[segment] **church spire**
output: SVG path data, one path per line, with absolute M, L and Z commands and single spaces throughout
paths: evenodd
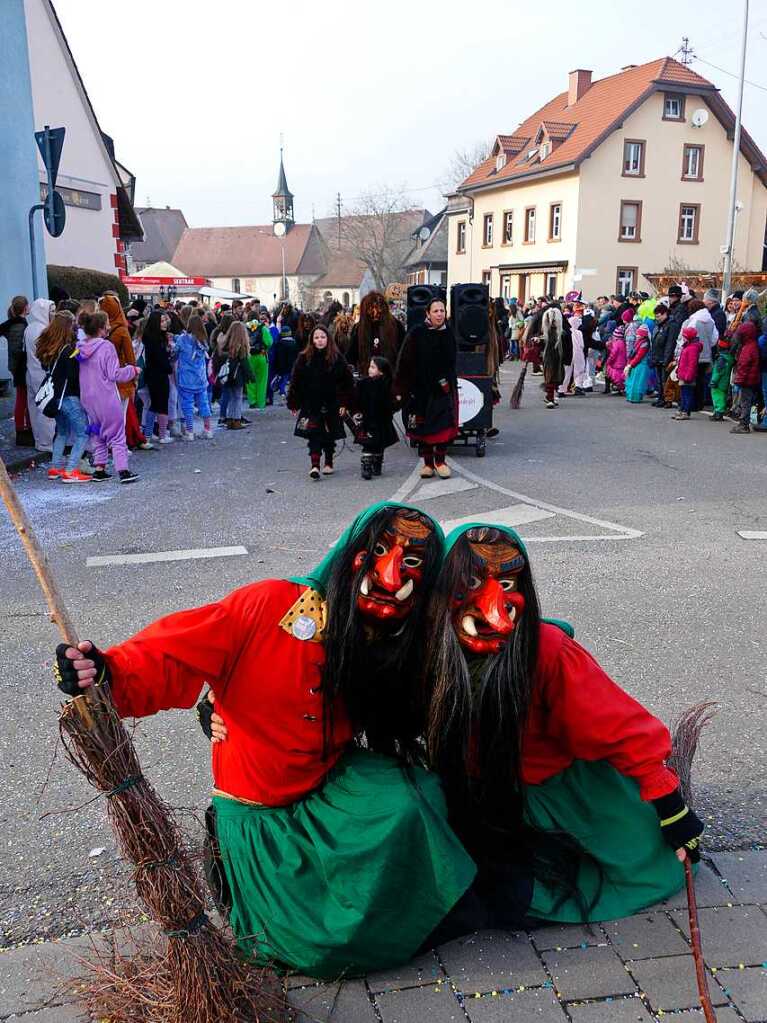
M 280 149 L 280 161 L 277 187 L 272 196 L 273 200 L 273 223 L 283 223 L 287 229 L 294 224 L 293 201 L 294 197 L 288 187 L 284 165 L 282 143 Z

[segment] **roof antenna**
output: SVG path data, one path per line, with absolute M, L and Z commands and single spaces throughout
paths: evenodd
M 689 44 L 689 37 L 683 36 L 682 41 L 682 45 L 676 52 L 675 56 L 680 55 L 680 61 L 684 66 L 689 66 L 696 57 L 692 49 Z

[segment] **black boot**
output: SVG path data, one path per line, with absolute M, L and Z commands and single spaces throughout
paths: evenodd
M 375 456 L 368 454 L 362 454 L 361 459 L 361 479 L 368 480 L 372 479 L 373 473 L 373 461 Z
M 382 475 L 382 468 L 384 456 L 383 454 L 378 454 L 373 456 L 373 475 L 377 477 Z

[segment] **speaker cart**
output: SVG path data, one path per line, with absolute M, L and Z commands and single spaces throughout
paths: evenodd
M 459 432 L 451 446 L 462 444 L 466 446 L 474 444 L 476 457 L 484 457 L 487 432 L 493 426 L 493 406 L 492 379 L 486 372 L 486 352 L 463 352 L 459 350 L 457 354 L 457 364 L 459 412 Z

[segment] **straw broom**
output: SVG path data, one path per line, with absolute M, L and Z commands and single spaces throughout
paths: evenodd
M 133 877 L 139 897 L 151 918 L 161 927 L 167 940 L 128 956 L 114 955 L 108 962 L 102 957 L 92 965 L 93 975 L 90 983 L 77 985 L 81 997 L 91 1011 L 115 1023 L 263 1023 L 284 1018 L 279 985 L 272 975 L 241 958 L 231 937 L 213 924 L 205 913 L 205 886 L 168 805 L 159 797 L 142 773 L 135 747 L 115 709 L 108 686 L 96 686 L 61 706 L 60 732 L 69 759 L 106 798 L 107 813 L 122 854 L 133 866 Z M 52 619 L 66 643 L 76 648 L 78 637 L 42 550 L 10 480 L 4 462 L 0 458 L 0 495 L 20 536 L 46 600 Z
M 675 726 L 672 739 L 672 754 L 668 761 L 679 777 L 682 796 L 688 806 L 692 807 L 692 797 L 691 768 L 702 730 L 714 716 L 714 702 L 704 702 L 692 706 L 681 715 Z M 706 976 L 693 874 L 689 857 L 685 857 L 684 864 L 690 931 L 699 997 L 706 1023 L 716 1023 L 716 1017 L 711 1001 Z

